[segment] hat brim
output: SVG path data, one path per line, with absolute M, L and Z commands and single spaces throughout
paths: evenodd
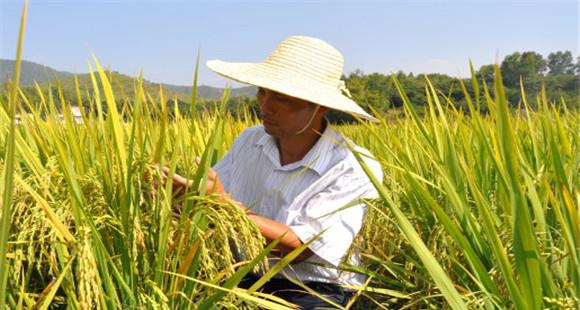
M 306 79 L 298 72 L 294 72 L 286 70 L 282 71 L 278 68 L 271 67 L 264 63 L 231 63 L 218 60 L 210 60 L 206 64 L 211 70 L 223 76 L 239 82 L 269 89 L 323 106 L 348 113 L 352 113 L 361 118 L 378 123 L 377 119 L 366 112 L 356 103 L 346 96 L 344 96 L 338 88 L 331 88 L 327 85 L 314 81 Z

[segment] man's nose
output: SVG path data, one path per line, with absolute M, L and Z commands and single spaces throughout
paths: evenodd
M 276 108 L 275 104 L 268 93 L 263 96 L 258 100 L 260 104 L 260 108 L 261 108 L 263 114 L 272 114 L 275 112 Z

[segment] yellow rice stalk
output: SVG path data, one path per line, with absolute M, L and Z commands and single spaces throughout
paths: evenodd
M 243 210 L 231 201 L 221 196 L 196 196 L 190 195 L 182 199 L 173 200 L 172 208 L 175 213 L 175 219 L 167 241 L 170 245 L 174 245 L 178 236 L 184 234 L 186 240 L 195 240 L 200 243 L 195 248 L 199 251 L 200 269 L 200 278 L 208 280 L 220 275 L 227 278 L 235 272 L 234 266 L 241 259 L 250 260 L 258 255 L 264 248 L 265 240 L 257 227 L 245 214 Z M 154 168 L 149 167 L 141 187 L 141 210 L 143 210 L 143 225 L 149 225 L 145 222 L 150 219 L 150 215 L 155 212 L 155 206 L 150 205 L 157 195 L 162 195 L 162 191 L 155 186 L 153 176 L 159 172 Z M 185 201 L 194 204 L 190 214 L 185 215 L 190 221 L 185 232 L 177 231 L 179 211 Z M 200 229 L 200 227 L 191 226 L 191 217 L 202 215 L 209 221 L 209 229 Z M 267 262 L 265 258 L 262 263 L 256 266 L 255 272 L 267 269 Z M 147 238 L 147 230 L 139 232 L 144 234 L 142 238 Z M 180 261 L 188 262 L 186 254 Z

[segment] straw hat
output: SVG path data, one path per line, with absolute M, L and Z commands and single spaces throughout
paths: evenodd
M 319 39 L 303 36 L 292 36 L 287 38 L 277 46 L 275 50 L 264 60 L 260 63 L 233 63 L 216 60 L 210 60 L 206 64 L 209 68 L 219 74 L 236 81 L 261 87 L 318 104 L 333 109 L 353 113 L 362 118 L 373 121 L 378 120 L 367 113 L 356 103 L 350 99 L 350 94 L 341 78 L 344 60 L 340 52 L 327 43 Z

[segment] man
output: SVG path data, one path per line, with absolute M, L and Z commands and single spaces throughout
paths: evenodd
M 208 185 L 215 193 L 227 193 L 245 209 L 248 217 L 255 222 L 266 239 L 271 241 L 283 235 L 278 247 L 281 257 L 320 234 L 299 256 L 274 279 L 263 286 L 264 290 L 305 308 L 330 307 L 334 304 L 346 305 L 352 294 L 340 285 L 361 285 L 365 278 L 349 272 L 341 272 L 336 269 L 345 258 L 357 265 L 359 257 L 346 255 L 363 222 L 365 207 L 362 202 L 355 203 L 362 198 L 377 198 L 377 192 L 340 135 L 335 131 L 323 116 L 330 109 L 352 113 L 364 119 L 376 120 L 342 93 L 349 93 L 340 79 L 343 67 L 343 56 L 326 42 L 310 37 L 294 36 L 286 39 L 262 63 L 228 63 L 216 60 L 207 62 L 209 68 L 226 77 L 258 87 L 257 97 L 264 124 L 247 129 L 235 140 L 231 149 L 216 165 L 210 173 Z M 331 303 L 310 294 L 297 291 L 301 289 L 286 278 L 299 280 L 328 299 Z M 380 165 L 368 156 L 362 156 L 375 175 L 381 181 L 382 173 Z M 240 286 L 248 287 L 259 278 L 251 276 L 244 279 Z M 185 186 L 189 182 L 180 176 L 174 176 L 174 184 Z M 358 152 L 368 152 L 355 146 Z

